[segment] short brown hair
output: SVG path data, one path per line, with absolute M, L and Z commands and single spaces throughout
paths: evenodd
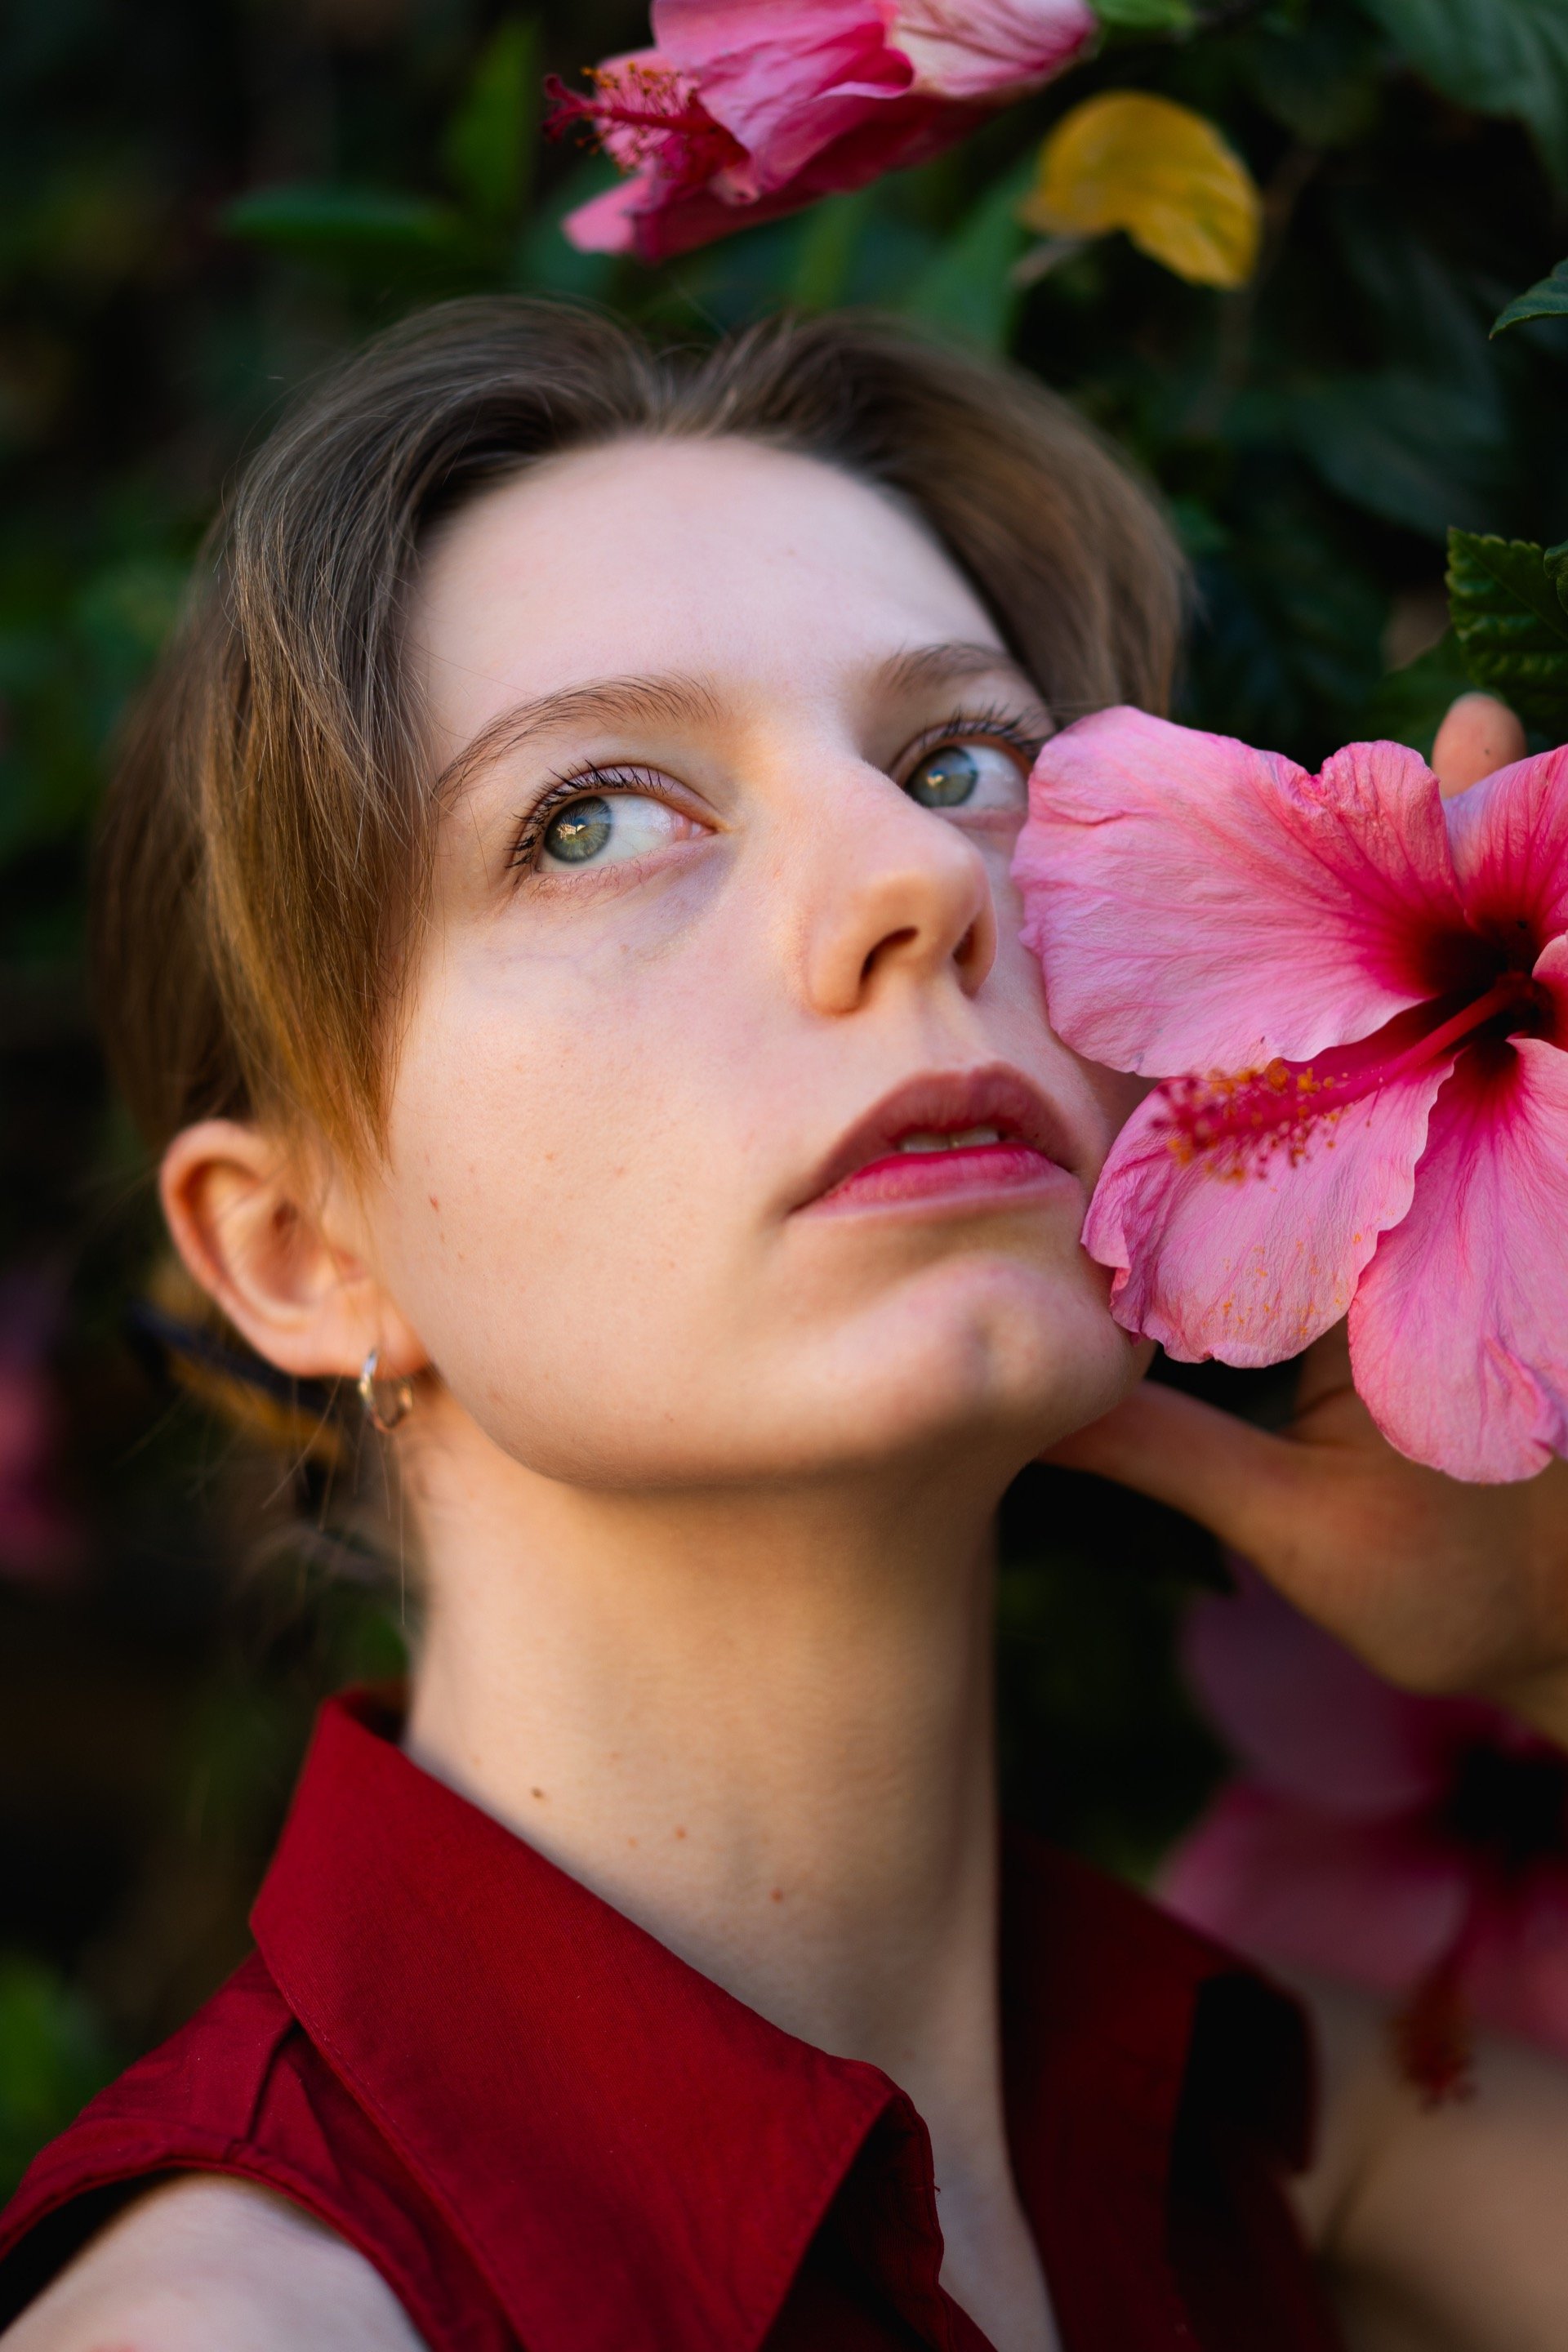
M 210 540 L 190 613 L 133 721 L 100 826 L 94 904 L 98 992 L 113 1067 L 153 1149 L 202 1116 L 227 1115 L 314 1129 L 353 1156 L 379 1139 L 394 1027 L 426 900 L 437 814 L 401 657 L 403 615 L 423 533 L 459 504 L 545 457 L 630 436 L 744 436 L 826 460 L 903 497 L 973 583 L 1021 665 L 1061 718 L 1121 700 L 1163 708 L 1176 646 L 1182 571 L 1171 537 L 1147 495 L 1067 405 L 1025 377 L 920 341 L 886 321 L 844 314 L 769 320 L 702 351 L 657 352 L 625 323 L 564 304 L 499 299 L 449 304 L 414 318 L 374 343 L 311 393 L 253 459 Z

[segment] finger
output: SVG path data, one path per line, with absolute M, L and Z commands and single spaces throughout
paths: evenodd
M 1330 1395 L 1338 1394 L 1353 1387 L 1348 1337 L 1348 1320 L 1343 1318 L 1308 1348 L 1301 1360 L 1296 1399 L 1296 1411 L 1300 1414 Z
M 1209 1528 L 1222 1543 L 1269 1566 L 1298 1520 L 1302 1481 L 1312 1474 L 1300 1448 L 1172 1388 L 1146 1382 L 1110 1413 L 1057 1445 L 1042 1457 L 1047 1462 L 1108 1477 L 1184 1512 Z
M 1450 706 L 1435 740 L 1431 763 L 1445 798 L 1456 796 L 1496 770 L 1525 757 L 1527 745 L 1524 729 L 1514 712 L 1500 699 L 1484 692 L 1463 694 Z

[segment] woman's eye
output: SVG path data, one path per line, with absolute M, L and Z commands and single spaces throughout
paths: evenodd
M 1016 758 L 994 744 L 953 742 L 925 755 L 909 776 L 904 789 L 921 805 L 942 811 L 963 808 L 971 813 L 1024 812 L 1027 791 Z
M 570 802 L 547 821 L 540 841 L 539 862 L 542 867 L 570 868 L 596 865 L 601 866 L 645 856 L 677 841 L 696 837 L 700 829 L 679 810 L 651 796 L 626 793 L 588 795 Z

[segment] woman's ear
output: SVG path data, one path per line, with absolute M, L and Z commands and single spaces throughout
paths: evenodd
M 211 1118 L 182 1130 L 168 1146 L 160 1169 L 160 1195 L 170 1232 L 188 1271 L 257 1351 L 280 1370 L 302 1378 L 355 1377 L 371 1349 L 378 1349 L 383 1376 L 410 1377 L 428 1362 L 424 1348 L 339 1227 L 347 1223 L 331 1188 L 318 1201 L 295 1158 L 275 1139 L 245 1123 Z

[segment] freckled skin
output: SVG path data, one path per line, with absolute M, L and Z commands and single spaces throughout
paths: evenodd
M 1081 1200 L 968 1231 L 830 1234 L 783 1213 L 820 1152 L 887 1087 L 921 1067 L 1007 1060 L 1060 1101 L 1086 1182 L 1112 1135 L 1130 1091 L 1051 1038 L 1034 961 L 1016 940 L 1007 830 L 978 835 L 910 804 L 884 772 L 919 724 L 945 715 L 952 688 L 896 709 L 872 702 L 863 681 L 885 655 L 943 638 L 999 642 L 979 603 L 916 529 L 873 493 L 804 460 L 722 445 L 590 454 L 558 462 L 464 515 L 427 564 L 418 646 L 438 765 L 510 706 L 584 675 L 702 671 L 721 693 L 717 722 L 564 748 L 667 764 L 712 833 L 635 889 L 520 887 L 506 866 L 521 808 L 563 746 L 518 755 L 476 781 L 443 848 L 431 938 L 398 1067 L 389 1160 L 373 1205 L 375 1251 L 390 1288 L 453 1392 L 503 1449 L 552 1474 L 626 1479 L 764 1475 L 795 1463 L 879 1455 L 962 1426 L 1013 1427 L 1013 1458 L 1123 1392 L 1137 1360 L 1104 1314 L 1104 1281 L 1077 1248 Z M 994 960 L 979 987 L 896 955 L 851 1004 L 834 961 L 856 898 L 907 874 L 917 895 L 968 890 L 1000 917 Z M 684 577 L 723 581 L 698 615 L 689 595 L 646 596 L 679 541 Z M 417 1167 L 445 1213 L 439 1228 L 412 1212 L 402 1171 Z M 998 644 L 1003 677 L 972 691 L 984 702 L 1018 689 Z M 547 571 L 519 560 L 527 534 L 552 546 Z M 957 880 L 943 864 L 961 842 L 969 870 Z

